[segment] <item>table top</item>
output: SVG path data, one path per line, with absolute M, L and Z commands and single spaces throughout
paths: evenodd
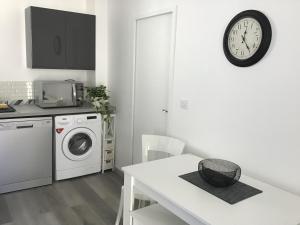
M 202 158 L 189 154 L 185 155 L 177 156 L 135 165 L 122 168 L 124 172 L 150 188 L 171 202 L 177 207 L 182 209 L 195 218 L 205 224 L 210 225 L 300 225 L 300 196 L 295 195 L 270 185 L 249 177 L 242 175 L 240 181 L 250 185 L 263 191 L 263 193 L 250 198 L 233 205 L 231 205 L 199 188 L 177 176 L 192 172 L 197 171 L 198 163 Z

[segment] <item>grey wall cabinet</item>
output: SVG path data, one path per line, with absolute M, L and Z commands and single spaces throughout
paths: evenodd
M 36 7 L 29 7 L 25 9 L 26 25 L 26 36 L 27 58 L 27 66 L 31 68 L 54 69 L 67 69 L 90 70 L 95 70 L 95 16 L 93 15 L 83 14 L 63 11 Z
M 67 20 L 67 26 L 66 33 L 67 39 L 66 46 L 66 53 L 67 67 L 73 69 L 95 69 L 95 16 L 85 15 L 84 14 L 68 13 L 66 18 Z

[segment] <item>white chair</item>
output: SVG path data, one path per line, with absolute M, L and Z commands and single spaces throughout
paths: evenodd
M 150 160 L 149 158 L 150 152 L 163 153 L 167 154 L 168 157 L 173 156 L 181 155 L 184 149 L 185 143 L 177 139 L 171 137 L 155 135 L 142 135 L 142 162 L 146 162 Z M 122 187 L 120 200 L 117 218 L 116 219 L 115 225 L 119 225 L 122 215 L 123 210 L 124 188 Z M 139 193 L 135 193 L 135 198 L 141 200 L 145 201 L 146 200 L 151 200 L 145 196 L 144 195 Z M 159 157 L 155 159 L 159 159 L 161 157 Z
M 169 156 L 176 156 L 182 154 L 185 144 L 185 143 L 177 139 L 171 137 L 155 135 L 142 135 L 142 162 L 146 162 L 150 160 L 149 158 L 149 154 L 151 151 L 154 152 L 161 152 L 169 154 Z

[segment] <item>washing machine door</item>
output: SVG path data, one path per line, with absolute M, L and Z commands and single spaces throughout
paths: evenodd
M 71 130 L 64 138 L 62 145 L 63 152 L 65 156 L 71 160 L 76 161 L 80 161 L 85 159 L 90 156 L 96 146 L 94 146 L 96 143 L 96 137 L 95 135 L 90 129 L 86 128 L 78 128 Z

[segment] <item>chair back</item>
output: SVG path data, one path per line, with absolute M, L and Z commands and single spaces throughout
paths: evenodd
M 155 135 L 142 135 L 142 162 L 146 162 L 149 161 L 149 151 L 160 152 L 167 153 L 169 157 L 170 156 L 176 156 L 182 154 L 183 151 L 185 146 L 185 143 L 177 139 L 171 137 Z

